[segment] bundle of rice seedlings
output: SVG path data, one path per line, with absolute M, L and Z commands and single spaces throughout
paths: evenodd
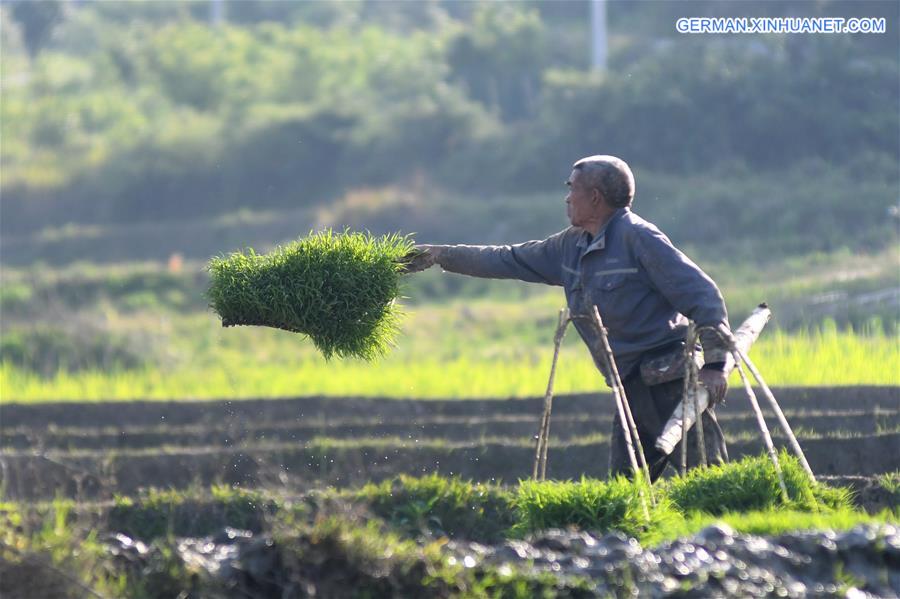
M 395 301 L 400 295 L 400 280 L 403 268 L 402 259 L 413 249 L 413 242 L 407 237 L 392 235 L 375 238 L 368 234 L 326 230 L 278 247 L 268 254 L 258 254 L 252 248 L 212 259 L 208 267 L 212 280 L 207 295 L 212 309 L 221 317 L 223 326 L 248 325 L 268 326 L 307 335 L 327 360 L 333 356 L 372 359 L 386 353 L 397 333 L 401 314 Z
M 640 485 L 621 477 L 603 481 L 581 477 L 581 481 L 541 481 L 521 480 L 514 503 L 518 521 L 513 528 L 514 535 L 553 528 L 575 527 L 582 530 L 601 532 L 617 530 L 639 538 L 684 522 L 681 514 L 674 509 L 666 498 L 658 496 L 656 506 L 649 505 L 649 522 L 644 513 Z
M 498 485 L 478 483 L 455 476 L 448 477 L 436 474 L 418 477 L 404 475 L 375 484 L 370 482 L 360 489 L 345 494 L 368 505 L 369 510 L 406 534 L 414 535 L 426 532 L 439 536 L 458 537 L 481 542 L 496 542 L 502 539 L 507 529 L 514 524 L 514 512 L 511 507 L 512 493 Z
M 783 505 L 776 470 L 767 455 L 747 457 L 739 461 L 690 471 L 685 476 L 672 478 L 666 485 L 666 492 L 677 508 L 686 513 L 696 511 L 719 515 L 729 512 L 744 512 L 783 508 L 805 511 L 827 509 L 852 509 L 851 494 L 845 489 L 812 482 L 796 457 L 783 450 L 778 457 L 790 501 L 787 506 Z

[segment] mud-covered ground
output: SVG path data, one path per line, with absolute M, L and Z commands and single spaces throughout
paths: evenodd
M 559 580 L 554 593 L 560 596 L 599 597 L 895 597 L 900 595 L 900 529 L 891 525 L 863 525 L 846 532 L 801 532 L 768 537 L 738 534 L 725 525 L 713 525 L 690 537 L 647 549 L 635 540 L 616 532 L 598 536 L 585 532 L 550 530 L 523 540 L 511 540 L 495 545 L 450 541 L 442 550 L 451 564 L 470 569 L 490 567 L 502 573 L 551 574 Z M 330 596 L 351 595 L 362 590 L 340 582 L 358 580 L 357 573 L 336 574 L 328 568 L 308 570 L 285 568 L 284 550 L 270 537 L 231 530 L 212 537 L 178 540 L 176 552 L 180 559 L 198 569 L 217 586 L 241 596 L 253 596 L 262 589 L 271 596 L 292 597 L 315 595 L 321 588 Z M 329 546 L 308 546 L 308 560 L 322 564 L 342 561 L 346 556 L 329 554 Z M 149 562 L 147 548 L 137 548 L 121 537 L 113 543 L 118 550 Z M 390 570 L 385 567 L 383 578 L 390 577 Z
M 276 487 L 298 492 L 322 486 L 351 486 L 392 477 L 398 474 L 452 473 L 477 480 L 512 482 L 530 476 L 535 438 L 543 400 L 410 400 L 316 397 L 278 400 L 22 404 L 0 405 L 0 475 L 6 499 L 47 499 L 61 496 L 82 499 L 105 499 L 116 493 L 132 494 L 146 487 L 173 488 L 221 483 L 251 487 Z M 900 388 L 884 387 L 774 389 L 817 476 L 872 476 L 900 469 Z M 555 399 L 548 475 L 554 478 L 605 477 L 611 419 L 611 398 L 607 394 L 562 396 Z M 763 451 L 763 445 L 745 397 L 735 389 L 719 413 L 733 459 Z M 779 446 L 787 442 L 770 414 L 769 424 Z M 866 487 L 862 479 L 855 486 Z
M 529 537 L 477 542 L 464 535 L 389 538 L 393 531 L 368 511 L 329 531 L 303 525 L 270 528 L 268 511 L 258 505 L 229 512 L 237 503 L 216 512 L 218 532 L 179 532 L 174 525 L 194 528 L 196 519 L 209 516 L 188 501 L 167 517 L 168 534 L 150 539 L 136 536 L 110 516 L 121 503 L 114 496 L 140 497 L 147 488 L 183 491 L 218 484 L 277 493 L 288 504 L 326 488 L 353 488 L 405 474 L 435 473 L 510 484 L 530 476 L 542 399 L 417 401 L 349 398 L 304 398 L 300 399 L 205 402 L 144 402 L 93 404 L 0 405 L 0 486 L 5 500 L 29 507 L 36 500 L 75 499 L 75 525 L 66 531 L 74 548 L 89 538 L 98 556 L 80 580 L 99 580 L 110 572 L 147 597 L 455 597 L 459 596 L 666 597 L 900 597 L 900 533 L 894 524 L 867 524 L 839 533 L 824 530 L 763 537 L 737 533 L 719 523 L 678 541 L 645 546 L 619 533 L 547 529 Z M 775 390 L 819 481 L 854 489 L 856 505 L 873 514 L 888 508 L 897 513 L 897 483 L 878 475 L 900 470 L 900 389 L 879 387 Z M 555 402 L 548 476 L 557 479 L 605 476 L 611 413 L 609 395 L 558 396 Z M 65 567 L 85 564 L 36 550 L 17 555 L 15 547 L 0 544 L 0 597 L 84 597 L 97 590 L 76 583 Z M 744 396 L 734 392 L 719 413 L 733 459 L 764 451 Z M 39 539 L 54 527 L 37 523 L 29 533 Z M 768 416 L 778 445 L 786 445 L 774 418 Z M 145 515 L 161 508 L 157 506 L 131 510 Z M 413 501 L 408 509 L 429 511 Z

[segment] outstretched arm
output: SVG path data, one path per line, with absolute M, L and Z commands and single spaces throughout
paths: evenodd
M 562 276 L 563 246 L 568 229 L 543 240 L 526 242 L 514 245 L 482 246 L 462 245 L 419 245 L 409 258 L 407 272 L 417 272 L 438 264 L 447 271 L 483 278 L 514 279 L 553 285 L 562 285 Z

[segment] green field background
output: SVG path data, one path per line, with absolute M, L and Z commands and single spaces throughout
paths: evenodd
M 735 326 L 761 301 L 769 302 L 774 318 L 751 353 L 771 385 L 900 385 L 900 208 L 897 204 L 900 108 L 896 30 L 884 35 L 774 36 L 684 36 L 674 29 L 682 3 L 609 1 L 609 56 L 605 70 L 591 64 L 590 2 L 426 2 L 229 2 L 222 22 L 213 22 L 206 2 L 45 2 L 0 4 L 2 215 L 0 226 L 0 397 L 3 402 L 272 397 L 326 394 L 430 398 L 541 395 L 546 387 L 556 313 L 564 302 L 560 290 L 451 276 L 434 269 L 408 278 L 402 333 L 386 356 L 373 361 L 323 360 L 303 336 L 264 329 L 223 329 L 208 308 L 209 259 L 250 247 L 261 253 L 324 228 L 409 236 L 418 243 L 502 244 L 545 238 L 566 226 L 563 183 L 574 160 L 592 154 L 618 154 L 630 164 L 636 179 L 634 210 L 659 228 L 720 285 Z M 892 3 L 823 2 L 699 3 L 698 11 L 723 16 L 869 16 L 897 20 Z M 606 387 L 572 331 L 563 350 L 556 391 L 597 392 Z
M 173 315 L 147 314 L 121 318 L 116 326 L 122 330 L 154 327 L 165 340 L 157 351 L 158 362 L 138 368 L 113 370 L 86 369 L 74 372 L 63 370 L 45 377 L 4 362 L 0 391 L 4 401 L 27 402 L 69 400 L 192 399 L 279 397 L 316 395 L 433 398 L 523 397 L 543 395 L 549 374 L 556 314 L 562 303 L 561 293 L 545 292 L 520 300 L 485 299 L 408 307 L 396 345 L 386 357 L 370 362 L 334 359 L 326 362 L 301 335 L 257 327 L 223 328 L 212 314 Z M 770 325 L 749 353 L 769 384 L 777 386 L 855 385 L 900 385 L 900 346 L 895 335 L 876 328 L 858 331 L 842 330 L 827 321 L 816 329 L 787 332 Z M 606 387 L 575 331 L 570 329 L 563 345 L 555 387 L 557 393 L 602 391 Z M 746 314 L 735 314 L 732 319 L 735 327 Z M 741 384 L 735 373 L 730 384 Z

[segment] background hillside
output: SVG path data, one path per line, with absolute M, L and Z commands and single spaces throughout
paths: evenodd
M 624 157 L 635 168 L 638 184 L 637 210 L 661 224 L 674 239 L 700 248 L 762 254 L 779 261 L 783 255 L 840 249 L 876 250 L 896 242 L 900 114 L 896 6 L 889 2 L 749 3 L 609 3 L 610 59 L 605 73 L 589 69 L 589 3 L 234 2 L 222 4 L 224 21 L 209 25 L 209 2 L 107 3 L 3 2 L 2 191 L 4 262 L 118 259 L 158 258 L 171 251 L 201 258 L 247 241 L 272 243 L 324 224 L 411 231 L 433 240 L 496 241 L 546 235 L 563 224 L 559 201 L 569 165 L 583 155 L 605 151 Z M 675 33 L 674 19 L 685 14 L 887 16 L 889 32 L 881 35 L 686 36 Z M 218 244 L 194 233 L 229 223 L 280 222 L 286 210 L 295 229 L 236 236 Z M 146 248 L 129 249 L 127 241 L 156 223 L 163 227 Z M 166 239 L 168 226 L 193 226 L 186 239 Z M 103 248 L 87 242 L 102 236 Z

